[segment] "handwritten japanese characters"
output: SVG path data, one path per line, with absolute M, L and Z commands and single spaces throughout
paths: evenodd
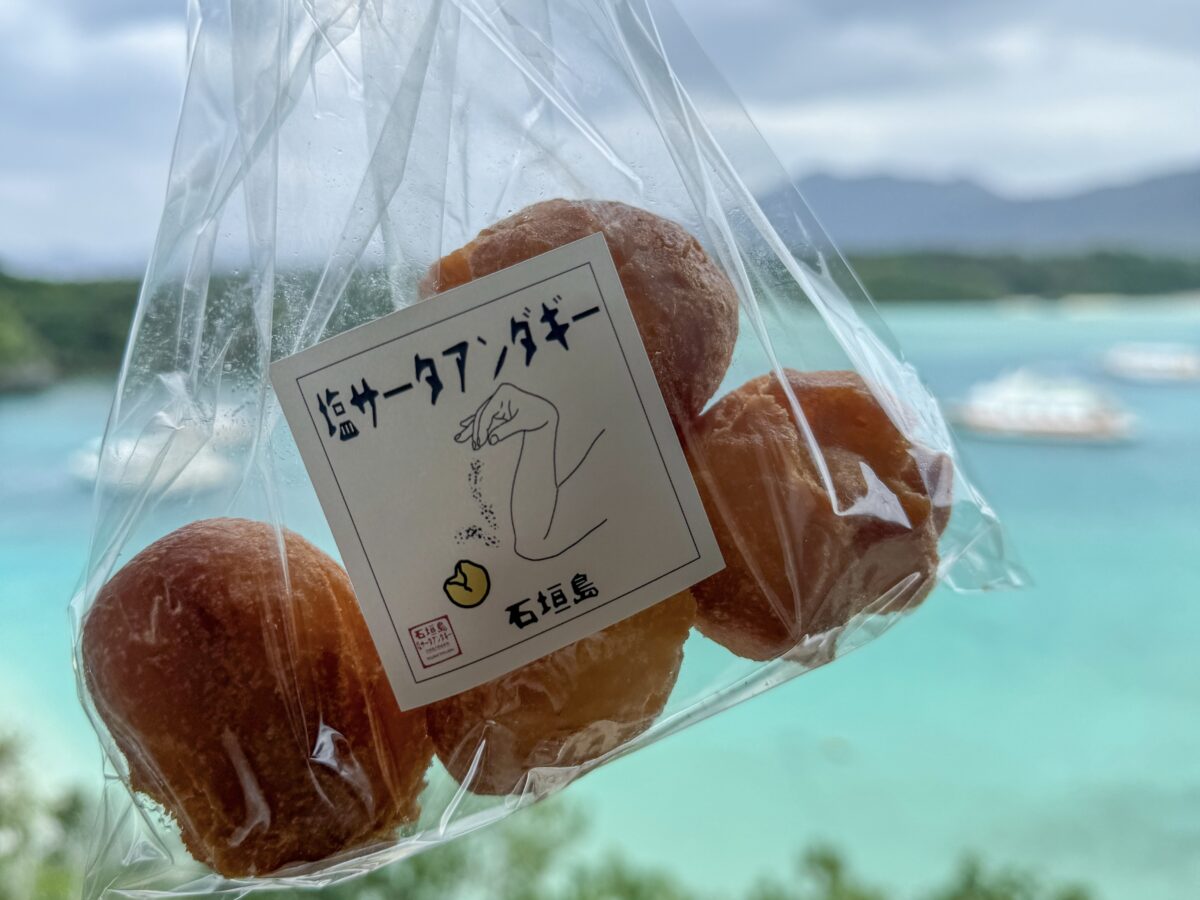
M 493 382 L 497 381 L 509 365 L 510 348 L 525 369 L 530 368 L 541 349 L 549 347 L 565 353 L 571 350 L 572 331 L 577 324 L 603 311 L 599 305 L 589 305 L 572 313 L 562 309 L 563 297 L 557 294 L 540 304 L 540 313 L 526 306 L 520 314 L 509 317 L 508 333 L 499 341 L 490 342 L 484 334 L 458 341 L 440 350 L 414 353 L 410 379 L 381 391 L 370 385 L 365 377 L 350 385 L 348 403 L 357 410 L 357 415 L 350 415 L 343 398 L 344 391 L 326 387 L 316 394 L 317 408 L 324 420 L 328 438 L 344 442 L 358 438 L 369 423 L 372 430 L 379 426 L 378 400 L 391 400 L 419 389 L 427 398 L 431 406 L 436 406 L 446 390 L 467 393 L 470 374 L 479 366 L 468 366 L 481 356 Z M 449 383 L 443 378 L 442 370 L 449 372 Z
M 568 596 L 561 583 L 555 583 L 544 590 L 540 590 L 535 597 L 528 597 L 506 607 L 509 614 L 509 624 L 520 630 L 539 623 L 542 618 L 554 613 L 561 613 L 574 605 L 599 597 L 599 592 L 586 574 L 576 574 L 569 580 L 573 597 Z

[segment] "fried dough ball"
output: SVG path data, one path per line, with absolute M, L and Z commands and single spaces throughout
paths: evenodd
M 700 412 L 717 390 L 729 366 L 738 330 L 738 296 L 732 284 L 695 239 L 677 223 L 623 203 L 607 201 L 571 201 L 559 199 L 537 203 L 482 231 L 473 241 L 433 264 L 421 285 L 420 295 L 428 297 L 514 265 L 597 232 L 604 234 L 666 404 L 675 422 L 684 423 Z
M 288 582 L 282 575 L 278 535 L 270 525 L 238 519 L 212 519 L 192 523 L 165 536 L 139 553 L 102 588 L 83 625 L 83 674 L 97 710 L 129 764 L 131 788 L 154 799 L 176 818 L 189 853 L 227 877 L 263 875 L 291 863 L 319 860 L 347 848 L 383 837 L 419 816 L 418 797 L 432 753 L 421 712 L 400 712 L 346 574 L 335 561 L 294 533 L 285 532 Z
M 526 774 L 538 767 L 574 767 L 598 758 L 645 731 L 664 708 L 682 663 L 683 646 L 695 617 L 695 601 L 685 591 L 616 624 L 487 683 L 427 707 L 428 728 L 438 756 L 452 776 L 476 794 L 503 795 L 522 790 Z
M 949 458 L 909 444 L 855 372 L 805 373 L 787 370 L 786 376 L 813 435 L 835 489 L 837 512 L 782 386 L 774 374 L 756 378 L 721 399 L 697 422 L 689 450 L 697 482 L 727 567 L 693 588 L 698 604 L 698 630 L 736 654 L 754 660 L 774 659 L 808 637 L 825 633 L 864 611 L 892 612 L 917 606 L 933 587 L 938 560 L 937 540 L 948 519 L 953 470 Z

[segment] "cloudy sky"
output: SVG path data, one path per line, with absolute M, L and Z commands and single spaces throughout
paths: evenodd
M 1003 193 L 1027 195 L 1062 192 L 1200 165 L 1200 17 L 1193 0 L 678 0 L 679 5 L 786 165 L 797 174 L 823 170 L 845 175 L 884 172 L 931 178 L 972 177 Z M 0 265 L 29 272 L 137 272 L 144 264 L 157 221 L 184 73 L 184 0 L 0 0 Z

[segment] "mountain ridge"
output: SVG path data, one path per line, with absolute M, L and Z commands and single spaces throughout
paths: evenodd
M 950 251 L 1046 255 L 1111 249 L 1189 257 L 1200 257 L 1200 167 L 1121 184 L 1099 187 L 1068 194 L 1034 198 L 1007 198 L 972 180 L 933 181 L 883 174 L 849 178 L 817 173 L 798 179 L 797 186 L 832 238 L 845 251 L 855 253 Z M 768 197 L 775 197 L 787 187 L 774 190 Z

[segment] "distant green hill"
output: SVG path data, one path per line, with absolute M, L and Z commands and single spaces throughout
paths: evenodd
M 1153 295 L 1200 290 L 1200 260 L 1146 257 L 1134 254 L 1105 252 L 1079 256 L 1038 257 L 929 253 L 862 255 L 850 260 L 872 296 L 882 302 L 912 300 L 941 301 L 994 299 L 1018 294 L 1054 298 L 1081 293 Z M 115 371 L 123 352 L 139 288 L 136 281 L 55 282 L 21 279 L 0 273 L 0 391 L 43 386 L 61 376 Z
M 874 298 L 880 301 L 913 300 L 985 300 L 1017 295 L 1057 298 L 1073 294 L 1159 295 L 1200 289 L 1200 259 L 1155 258 L 1126 253 L 1099 252 L 1086 255 L 1036 258 L 1012 255 L 979 255 L 948 253 L 912 253 L 888 255 L 855 256 L 850 261 Z
M 800 191 L 835 242 L 851 255 L 938 250 L 975 254 L 1080 255 L 1100 249 L 1120 249 L 1152 255 L 1192 255 L 1200 248 L 1200 168 L 1192 168 L 1126 183 L 1093 188 L 1067 194 L 1020 198 L 1001 195 L 972 180 L 935 181 L 884 175 L 861 177 L 809 176 L 798 181 Z M 795 189 L 788 183 L 777 196 L 791 203 Z
M 16 278 L 0 273 L 0 390 L 41 386 L 57 376 L 112 371 L 119 365 L 137 297 L 137 281 L 70 282 L 58 283 Z

